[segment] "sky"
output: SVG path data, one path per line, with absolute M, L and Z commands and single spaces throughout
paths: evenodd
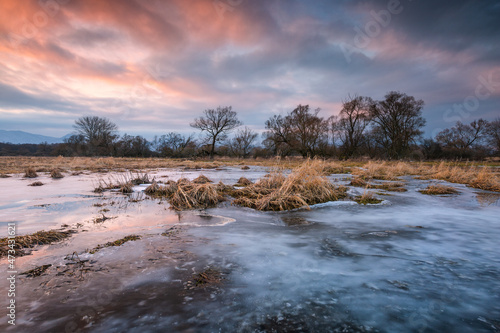
M 500 1 L 485 0 L 479 1 L 371 0 L 367 1 L 295 0 L 39 0 L 0 0 L 0 129 L 25 131 L 59 137 L 71 132 L 75 119 L 87 115 L 107 117 L 118 125 L 121 132 L 148 138 L 174 131 L 184 133 L 197 132 L 188 125 L 206 109 L 230 105 L 244 124 L 257 131 L 264 131 L 266 120 L 273 115 L 291 112 L 299 103 L 322 109 L 319 115 L 325 118 L 339 113 L 343 99 L 355 94 L 381 100 L 388 91 L 400 91 L 425 101 L 423 115 L 427 120 L 425 135 L 432 136 L 459 121 L 467 123 L 479 118 L 492 120 L 500 114 Z

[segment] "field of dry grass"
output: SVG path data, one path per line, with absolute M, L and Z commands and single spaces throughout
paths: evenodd
M 103 173 L 111 171 L 146 171 L 151 169 L 170 168 L 199 169 L 218 169 L 226 166 L 241 167 L 244 171 L 248 165 L 257 166 L 273 167 L 283 169 L 294 169 L 302 166 L 305 161 L 301 158 L 245 159 L 234 159 L 224 158 L 213 160 L 199 160 L 156 158 L 124 158 L 58 157 L 0 157 L 0 178 L 15 173 L 25 173 L 36 178 L 37 173 L 53 173 L 55 169 L 62 176 L 66 173 L 77 173 L 84 170 Z M 422 179 L 436 179 L 465 184 L 475 188 L 500 192 L 500 163 L 487 162 L 413 162 L 391 161 L 367 161 L 363 160 L 341 161 L 326 160 L 322 164 L 324 174 L 339 173 L 350 173 L 355 176 L 359 186 L 366 186 L 367 181 L 376 180 L 399 181 L 399 177 L 411 175 L 420 177 Z M 366 185 L 361 185 L 364 181 Z

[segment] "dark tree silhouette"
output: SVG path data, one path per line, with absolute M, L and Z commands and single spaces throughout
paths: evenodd
M 229 132 L 242 124 L 237 117 L 237 113 L 233 111 L 231 105 L 226 107 L 219 107 L 216 109 L 208 109 L 204 111 L 204 116 L 195 119 L 195 121 L 189 126 L 199 129 L 206 134 L 206 138 L 210 146 L 210 158 L 213 159 L 215 151 L 215 147 L 216 143 L 225 140 Z
M 373 131 L 374 137 L 378 142 L 386 151 L 389 157 L 394 158 L 400 158 L 406 155 L 409 151 L 410 145 L 416 141 L 422 134 L 421 128 L 425 125 L 426 121 L 422 116 L 423 100 L 415 100 L 414 96 L 409 96 L 404 93 L 392 91 L 385 95 L 385 100 L 374 102 L 370 107 L 370 117 L 374 125 Z
M 235 136 L 230 140 L 229 145 L 232 153 L 240 157 L 247 158 L 250 152 L 254 147 L 253 143 L 258 135 L 255 131 L 254 133 L 249 127 L 245 127 L 242 129 L 238 130 Z
M 328 121 L 318 116 L 320 109 L 310 110 L 309 105 L 297 105 L 299 106 L 283 118 L 281 115 L 275 115 L 266 121 L 266 145 L 274 148 L 277 153 L 284 153 L 288 149 L 295 151 L 305 157 L 313 157 L 318 154 L 323 147 L 327 144 L 328 128 Z
M 112 122 L 107 118 L 94 116 L 85 116 L 76 120 L 74 127 L 78 134 L 84 137 L 88 147 L 90 155 L 108 155 L 112 153 L 112 149 L 113 143 L 117 137 L 116 133 L 118 129 L 117 125 Z
M 344 158 L 348 158 L 356 154 L 365 140 L 365 130 L 370 122 L 370 116 L 369 112 L 370 106 L 373 102 L 371 98 L 360 96 L 348 96 L 348 98 L 343 101 L 343 107 L 339 114 L 340 118 L 336 123 L 336 129 L 340 140 L 342 144 L 342 152 Z
M 488 128 L 488 122 L 482 119 L 475 120 L 468 125 L 458 121 L 455 126 L 449 129 L 446 129 L 438 133 L 435 140 L 444 147 L 454 151 L 461 157 L 466 156 L 474 146 L 480 143 L 485 136 Z

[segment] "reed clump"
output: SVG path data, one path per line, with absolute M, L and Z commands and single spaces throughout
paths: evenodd
M 350 186 L 363 187 L 367 186 L 367 184 L 366 180 L 361 177 L 357 176 L 352 178 L 350 184 L 349 184 Z
M 203 175 L 200 175 L 192 181 L 193 183 L 198 184 L 203 184 L 212 183 L 212 180 L 211 180 L 207 177 Z
M 239 186 L 248 186 L 254 184 L 251 181 L 244 177 L 240 177 L 237 182 L 236 185 Z
M 404 186 L 406 185 L 402 182 L 384 182 L 386 183 L 378 184 L 367 184 L 366 187 L 372 189 L 380 189 L 388 191 L 397 192 L 406 192 L 407 190 Z
M 59 169 L 52 169 L 50 175 L 51 178 L 55 179 L 59 179 L 64 178 L 64 176 Z
M 362 177 L 365 179 L 394 180 L 398 180 L 397 179 L 402 176 L 416 174 L 417 172 L 416 168 L 410 164 L 405 162 L 390 163 L 386 162 L 376 162 L 370 161 L 364 165 L 363 168 L 357 168 L 352 171 L 352 174 L 358 176 Z
M 356 202 L 359 204 L 364 204 L 362 205 L 371 204 L 377 204 L 382 202 L 383 201 L 379 199 L 374 196 L 372 192 L 367 191 L 363 191 L 365 192 L 360 196 L 355 197 L 354 200 Z
M 442 161 L 439 165 L 435 165 L 429 169 L 422 172 L 421 179 L 438 179 L 448 181 L 448 182 L 465 184 L 478 189 L 500 192 L 500 178 L 497 174 L 493 173 L 491 169 L 487 167 L 479 167 L 471 165 L 462 166 L 456 165 L 450 165 Z
M 450 186 L 442 185 L 438 184 L 428 185 L 425 189 L 419 191 L 420 193 L 428 195 L 439 195 L 456 194 L 460 192 L 456 190 L 456 189 Z
M 24 178 L 37 178 L 38 176 L 38 175 L 35 169 L 31 167 L 27 167 L 25 170 Z
M 309 205 L 338 200 L 345 197 L 346 188 L 333 185 L 324 175 L 324 162 L 317 160 L 308 160 L 286 177 L 281 170 L 276 170 L 256 182 L 244 188 L 233 191 L 232 196 L 236 198 L 233 202 L 234 204 L 264 211 L 283 211 L 301 208 L 310 209 Z
M 133 193 L 133 186 L 143 184 L 147 184 L 152 183 L 147 173 L 142 173 L 138 172 L 136 173 L 130 172 L 121 176 L 111 177 L 106 180 L 100 178 L 98 184 L 94 189 L 94 193 L 101 193 L 107 190 L 116 190 L 121 193 L 128 194 Z
M 155 183 L 146 188 L 145 193 L 153 197 L 166 197 L 172 208 L 176 210 L 193 209 L 215 207 L 218 203 L 223 202 L 224 198 L 221 193 L 224 189 L 224 184 L 220 185 L 221 183 L 215 185 L 208 182 L 202 183 L 196 183 L 185 178 L 181 178 L 177 182 L 169 181 L 166 186 L 161 186 Z
M 14 239 L 9 242 L 9 238 L 5 237 L 0 239 L 0 257 L 8 255 L 8 250 L 12 249 L 16 250 L 16 256 L 22 256 L 28 254 L 22 249 L 32 248 L 37 245 L 42 245 L 51 244 L 62 240 L 69 237 L 72 232 L 68 231 L 60 231 L 53 230 L 49 231 L 39 231 L 33 234 L 20 236 L 16 236 Z

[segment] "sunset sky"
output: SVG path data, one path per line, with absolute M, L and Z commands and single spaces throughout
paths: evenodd
M 259 131 L 263 130 L 265 122 L 272 114 L 289 112 L 300 103 L 322 108 L 322 117 L 338 114 L 342 99 L 349 94 L 359 94 L 381 100 L 387 91 L 398 90 L 425 101 L 424 116 L 427 120 L 426 137 L 440 129 L 451 126 L 458 120 L 468 122 L 481 117 L 490 120 L 500 115 L 500 1 L 442 1 L 404 0 L 399 1 L 211 0 L 120 1 L 88 0 L 0 0 L 0 129 L 21 130 L 44 135 L 62 136 L 71 132 L 74 120 L 83 115 L 106 116 L 119 125 L 121 133 L 139 134 L 149 138 L 171 131 L 187 133 L 195 132 L 188 124 L 205 109 L 231 105 L 245 125 Z

